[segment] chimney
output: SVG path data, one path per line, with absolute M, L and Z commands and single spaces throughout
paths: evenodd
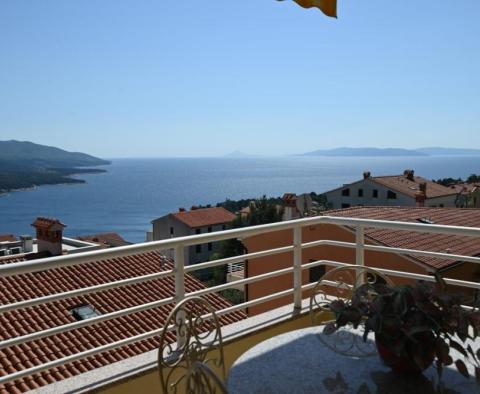
M 31 224 L 36 230 L 36 234 L 38 250 L 38 253 L 48 252 L 52 256 L 61 255 L 63 251 L 62 248 L 63 230 L 66 226 L 57 219 L 39 217 Z
M 363 173 L 363 179 L 369 179 L 371 177 L 371 173 L 370 171 L 366 171 L 364 172 Z
M 419 187 L 420 191 L 426 196 L 427 187 L 427 183 L 425 182 L 421 183 L 420 182 Z
M 424 192 L 422 191 L 420 191 L 415 194 L 416 206 L 417 207 L 424 207 L 425 205 L 426 196 Z
M 404 171 L 404 175 L 408 180 L 413 181 L 414 181 L 414 170 L 411 170 L 407 169 Z
M 179 208 L 179 212 L 185 212 L 186 211 L 185 208 L 181 207 Z
M 28 235 L 24 235 L 20 236 L 21 246 L 24 254 L 25 253 L 29 253 L 33 252 L 33 243 L 32 236 Z

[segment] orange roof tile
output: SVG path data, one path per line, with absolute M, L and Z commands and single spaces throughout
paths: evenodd
M 78 236 L 77 239 L 84 241 L 97 243 L 107 245 L 111 247 L 130 245 L 131 243 L 127 241 L 121 236 L 117 233 L 111 232 L 113 233 L 102 233 L 90 235 Z
M 234 214 L 222 207 L 216 207 L 212 208 L 195 209 L 188 211 L 178 212 L 170 214 L 190 227 L 194 228 L 227 223 L 233 221 L 236 217 Z
M 0 242 L 13 242 L 17 240 L 17 238 L 12 234 L 0 234 Z
M 334 216 L 418 223 L 425 217 L 436 224 L 480 228 L 480 209 L 439 208 L 393 207 L 354 207 L 350 208 L 324 212 L 328 216 Z M 373 241 L 387 246 L 456 254 L 471 256 L 480 256 L 480 238 L 402 231 L 387 229 L 365 228 L 365 236 Z M 458 261 L 419 256 L 410 257 L 435 269 L 443 269 L 457 263 Z
M 398 175 L 396 176 L 382 176 L 369 178 L 373 181 L 400 193 L 413 197 L 420 189 L 420 184 L 426 183 L 426 199 L 455 194 L 459 194 L 456 190 L 439 184 L 419 176 L 414 176 L 412 181 L 404 175 Z
M 110 259 L 74 266 L 33 273 L 18 275 L 0 279 L 0 304 L 8 304 L 14 302 L 85 287 L 172 269 L 172 262 L 157 252 L 150 252 L 141 254 Z M 87 327 L 74 330 L 0 350 L 0 375 L 10 373 L 98 346 L 161 328 L 173 305 L 168 305 L 110 320 Z M 62 300 L 7 313 L 0 314 L 0 340 L 2 340 L 77 321 L 69 310 L 79 305 L 86 304 L 91 305 L 100 315 L 174 296 L 174 277 L 168 277 L 78 297 Z M 128 345 L 59 367 L 22 379 L 0 386 L 0 392 L 23 392 L 122 360 L 155 349 L 158 345 L 158 338 L 150 339 Z M 186 292 L 191 292 L 205 288 L 204 284 L 189 275 L 185 275 Z M 217 294 L 210 294 L 205 296 L 217 310 L 232 305 Z M 220 318 L 222 324 L 229 324 L 245 318 L 244 312 L 232 312 Z M 16 257 L 1 262 L 12 264 L 23 259 Z

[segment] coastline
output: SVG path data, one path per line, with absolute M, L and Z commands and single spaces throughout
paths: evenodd
M 48 181 L 35 183 L 30 186 L 26 186 L 24 187 L 0 189 L 0 197 L 4 197 L 11 193 L 26 192 L 35 190 L 42 186 L 48 186 L 71 185 L 84 184 L 87 182 L 82 179 L 76 178 L 76 176 L 87 175 L 95 175 L 107 173 L 107 170 L 94 168 L 60 168 L 52 169 L 52 175 L 58 177 L 58 182 L 53 179 Z M 33 171 L 28 174 L 34 175 L 39 172 Z M 20 179 L 22 175 L 17 174 Z M 41 175 L 46 174 L 42 172 Z

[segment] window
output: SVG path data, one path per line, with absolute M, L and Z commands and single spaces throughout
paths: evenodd
M 170 227 L 170 235 L 174 235 L 174 227 Z
M 358 189 L 358 197 L 363 197 L 363 189 Z
M 341 206 L 342 209 L 349 208 L 350 206 L 350 204 L 346 203 L 342 203 Z
M 202 245 L 196 245 L 196 253 L 201 253 L 202 251 Z
M 387 199 L 397 199 L 397 194 L 395 192 L 388 190 L 387 195 Z
M 318 282 L 319 280 L 325 273 L 326 272 L 325 265 L 318 265 L 320 266 L 313 267 L 309 269 L 309 282 Z M 317 260 L 311 260 L 308 262 L 313 262 Z
M 212 232 L 212 227 L 210 227 L 212 226 L 208 227 L 208 231 L 209 233 Z
M 207 244 L 208 250 L 208 251 L 212 251 L 213 246 L 211 242 Z
M 195 232 L 197 234 L 201 234 L 201 229 L 196 229 Z
M 99 316 L 99 313 L 95 311 L 95 310 L 92 306 L 87 304 L 84 304 L 70 309 L 70 313 L 73 315 L 76 320 L 84 320 Z
M 350 189 L 348 188 L 344 189 L 342 191 L 342 196 L 346 196 L 346 197 L 350 196 Z
M 372 197 L 374 198 L 378 198 L 378 191 L 377 189 L 373 189 L 372 193 Z

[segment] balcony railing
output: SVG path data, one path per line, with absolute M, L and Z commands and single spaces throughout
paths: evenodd
M 223 315 L 267 302 L 288 295 L 293 295 L 294 308 L 301 309 L 304 291 L 313 288 L 315 283 L 302 284 L 302 271 L 319 265 L 340 266 L 350 265 L 339 261 L 323 260 L 302 264 L 302 253 L 304 249 L 325 245 L 356 249 L 354 265 L 365 265 L 364 255 L 366 250 L 414 256 L 421 256 L 475 263 L 480 263 L 480 258 L 453 254 L 365 244 L 364 228 L 376 228 L 403 231 L 473 237 L 480 237 L 480 229 L 476 228 L 345 218 L 321 216 L 271 224 L 151 242 L 64 256 L 0 265 L 0 277 L 5 277 L 88 263 L 95 261 L 147 252 L 169 249 L 174 249 L 174 269 L 111 282 L 0 306 L 0 313 L 16 310 L 82 295 L 95 293 L 118 287 L 169 277 L 175 277 L 175 294 L 171 297 L 93 317 L 89 319 L 67 324 L 4 340 L 0 344 L 1 349 L 75 329 L 91 325 L 179 301 L 189 296 L 199 296 L 252 283 L 286 274 L 293 273 L 292 288 L 216 311 L 219 315 Z M 289 252 L 293 252 L 293 261 L 290 267 L 189 293 L 185 292 L 185 274 L 207 268 L 244 263 L 246 260 Z M 185 266 L 185 248 L 189 246 L 235 238 L 242 238 L 282 230 L 291 230 L 293 234 L 293 244 L 285 246 L 193 265 Z M 159 335 L 163 327 L 158 329 L 74 354 L 0 377 L 1 384 L 103 352 Z M 302 243 L 302 227 L 322 224 L 355 227 L 355 242 L 344 242 L 324 239 Z M 433 276 L 387 269 L 378 269 L 388 275 L 418 280 L 435 281 Z M 449 278 L 445 278 L 447 284 L 480 290 L 480 283 Z

